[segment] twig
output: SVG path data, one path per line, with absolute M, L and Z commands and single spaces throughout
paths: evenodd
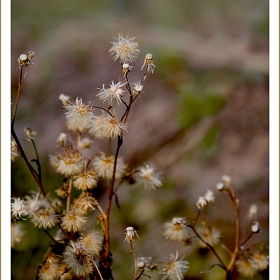
M 212 246 L 204 240 L 201 237 L 192 225 L 186 225 L 191 228 L 199 239 L 206 245 L 207 245 L 217 258 L 221 264 L 221 267 L 225 270 L 227 271 L 227 269 L 225 265 L 215 250 L 213 246 Z
M 105 240 L 106 256 L 109 260 L 110 256 L 110 220 L 110 213 L 112 201 L 112 199 L 114 192 L 114 187 L 116 172 L 117 160 L 120 148 L 122 145 L 123 141 L 122 136 L 118 136 L 117 148 L 116 149 L 114 161 L 113 172 L 112 178 L 110 186 L 108 201 L 106 212 L 105 221 Z

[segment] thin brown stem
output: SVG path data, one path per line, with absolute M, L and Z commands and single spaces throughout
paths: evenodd
M 69 212 L 70 206 L 71 197 L 72 187 L 73 182 L 72 180 L 72 176 L 69 180 L 69 187 L 67 197 L 67 201 L 66 212 Z
M 227 269 L 221 258 L 219 256 L 215 250 L 213 246 L 212 246 L 207 242 L 201 238 L 201 237 L 192 225 L 186 225 L 191 228 L 199 239 L 206 245 L 208 246 L 206 247 L 210 247 L 209 248 L 214 254 L 219 261 L 221 265 L 221 266 L 224 270 L 228 270 Z
M 193 224 L 194 228 L 198 220 L 199 216 L 201 212 L 201 208 L 200 210 L 199 208 L 197 216 L 194 222 L 194 226 Z
M 132 244 L 132 240 L 129 240 L 129 242 L 131 249 L 131 253 L 134 259 L 134 279 L 136 279 L 137 273 L 137 260 L 135 252 Z
M 42 184 L 42 179 L 41 166 L 39 158 L 39 155 L 34 141 L 33 140 L 32 138 L 31 141 L 33 145 L 36 155 L 36 162 L 38 169 L 38 178 L 41 184 Z
M 18 88 L 16 100 L 13 113 L 12 118 L 11 125 L 13 129 L 14 125 L 15 119 L 16 117 L 17 109 L 19 101 L 20 94 L 21 92 L 22 84 L 23 80 L 22 79 L 22 75 L 23 71 L 21 67 L 20 70 L 19 86 Z
M 228 273 L 231 274 L 232 271 L 234 266 L 235 260 L 237 256 L 239 249 L 239 227 L 238 208 L 238 200 L 235 196 L 234 191 L 232 186 L 230 186 L 229 190 L 228 188 L 228 193 L 231 199 L 232 204 L 233 208 L 234 215 L 235 229 L 235 239 L 234 250 L 233 250 L 231 258 L 227 268 Z
M 241 242 L 243 243 L 239 246 L 241 247 L 253 236 L 254 232 L 251 232 L 249 236 L 246 238 L 244 242 Z
M 101 280 L 104 280 L 100 271 L 97 265 L 96 264 L 96 263 L 93 259 L 93 263 L 99 275 Z
M 109 261 L 110 257 L 110 213 L 112 201 L 112 199 L 114 192 L 114 186 L 116 173 L 117 161 L 118 156 L 120 148 L 122 145 L 123 139 L 122 141 L 122 136 L 118 136 L 118 141 L 115 156 L 114 160 L 113 173 L 111 182 L 110 187 L 108 200 L 106 212 L 105 223 L 105 243 L 106 253 L 106 257 Z

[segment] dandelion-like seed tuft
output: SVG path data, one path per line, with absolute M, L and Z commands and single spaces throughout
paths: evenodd
M 181 242 L 184 244 L 186 243 L 190 236 L 190 229 L 187 227 L 187 223 L 185 218 L 180 217 L 177 217 L 173 218 L 171 223 L 165 223 L 165 229 L 164 236 L 168 239 Z
M 91 105 L 87 105 L 83 104 L 82 99 L 76 98 L 75 102 L 71 102 L 63 107 L 66 109 L 65 115 L 68 129 L 72 130 L 72 131 L 81 133 L 90 128 L 92 124 L 93 116 L 93 109 Z
M 155 168 L 153 164 L 149 163 L 146 163 L 144 167 L 140 167 L 136 174 L 140 182 L 144 183 L 145 190 L 146 189 L 156 189 L 156 187 L 160 187 L 162 186 L 162 182 L 160 180 L 160 173 L 155 173 Z
M 135 38 L 136 37 L 123 37 L 120 33 L 119 35 L 112 44 L 113 45 L 110 49 L 109 51 L 112 56 L 114 61 L 118 60 L 119 59 L 121 63 L 128 63 L 132 62 L 136 60 L 140 51 L 139 51 L 138 47 L 138 43 L 134 42 Z
M 178 252 L 177 250 L 175 255 L 171 254 L 170 255 L 170 262 L 166 263 L 163 268 L 160 272 L 160 274 L 164 275 L 162 279 L 165 280 L 167 279 L 172 280 L 182 280 L 186 274 L 189 268 L 189 262 L 186 260 L 184 260 L 184 255 L 179 261 L 178 258 Z

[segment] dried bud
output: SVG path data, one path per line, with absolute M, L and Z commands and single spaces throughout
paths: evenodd
M 130 72 L 132 71 L 133 67 L 128 64 L 129 63 L 125 63 L 122 65 L 123 71 L 123 76 L 125 76 Z
M 65 106 L 69 104 L 70 104 L 70 96 L 64 95 L 62 92 L 59 96 L 59 100 L 62 102 L 63 106 Z
M 203 207 L 206 206 L 207 204 L 207 202 L 204 197 L 199 197 L 199 198 L 196 204 L 199 209 L 205 208 Z
M 130 226 L 126 228 L 125 233 L 126 236 L 124 241 L 126 241 L 130 243 L 130 242 L 134 241 L 134 236 L 136 235 L 139 239 L 139 237 L 136 231 L 133 227 Z
M 251 205 L 248 212 L 247 216 L 249 219 L 250 220 L 251 220 L 256 216 L 258 211 L 258 207 L 255 205 Z
M 29 51 L 27 54 L 27 55 L 31 61 L 34 57 L 35 55 L 36 54 L 32 51 Z
M 215 202 L 215 198 L 213 192 L 211 190 L 207 190 L 206 194 L 204 196 L 205 200 L 210 203 L 211 202 Z
M 251 228 L 252 232 L 254 233 L 258 233 L 260 231 L 260 227 L 258 222 L 254 222 Z
M 149 53 L 147 54 L 146 54 L 143 66 L 141 67 L 141 71 L 147 64 L 147 70 L 145 71 L 153 73 L 154 72 L 154 68 L 156 67 L 153 63 L 153 55 Z
M 28 127 L 27 126 L 24 130 L 25 136 L 25 138 L 29 141 L 33 140 L 37 133 L 38 132 L 32 131 L 32 129 Z
M 35 54 L 33 53 L 35 52 L 30 51 L 26 54 L 21 54 L 18 59 L 18 63 L 20 68 L 27 67 L 31 64 L 31 60 L 33 59 Z
M 219 191 L 222 191 L 227 188 L 226 187 L 222 182 L 219 182 L 216 187 Z

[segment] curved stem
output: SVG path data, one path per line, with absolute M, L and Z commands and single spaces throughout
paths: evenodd
M 39 158 L 39 156 L 35 143 L 33 139 L 31 139 L 31 141 L 33 145 L 36 155 L 36 162 L 38 169 L 38 178 L 41 184 L 42 184 L 42 179 L 41 166 Z
M 98 106 L 91 106 L 94 108 L 101 109 L 101 110 L 107 112 L 112 118 L 113 116 L 112 112 L 111 114 L 109 110 Z
M 241 247 L 251 238 L 254 233 L 255 232 L 251 232 L 249 236 L 246 238 L 244 242 L 241 242 L 243 243 L 239 246 Z
M 221 266 L 224 270 L 228 270 L 227 269 L 225 265 L 215 250 L 213 246 L 212 246 L 204 240 L 201 237 L 198 233 L 193 226 L 189 225 L 186 225 L 191 228 L 199 239 L 206 245 L 208 246 L 206 247 L 210 247 L 209 248 L 214 254 L 217 258 L 221 264 Z

